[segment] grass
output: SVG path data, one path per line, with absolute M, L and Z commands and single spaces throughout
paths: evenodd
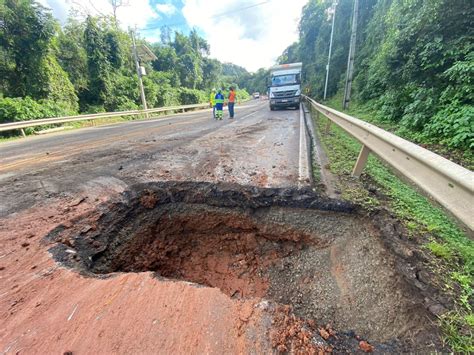
M 430 250 L 432 254 L 440 258 L 444 259 L 448 261 L 453 259 L 453 255 L 450 248 L 445 245 L 446 244 L 441 244 L 436 241 L 432 240 L 434 241 L 430 242 L 426 245 L 429 250 Z
M 401 180 L 393 173 L 391 169 L 371 155 L 364 171 L 388 199 L 387 203 L 391 210 L 405 226 L 409 234 L 408 238 L 416 238 L 432 256 L 432 263 L 435 269 L 448 271 L 441 275 L 445 283 L 445 288 L 450 294 L 455 295 L 455 308 L 440 318 L 440 323 L 445 335 L 445 340 L 452 350 L 458 352 L 474 352 L 474 316 L 472 308 L 473 300 L 474 274 L 474 243 L 444 211 L 434 205 L 415 188 Z M 356 161 L 361 144 L 351 137 L 338 127 L 332 125 L 330 135 L 321 134 L 321 140 L 329 159 L 331 171 L 341 177 L 341 185 L 342 197 L 360 204 L 368 210 L 373 209 L 380 205 L 379 201 L 372 197 L 362 183 L 350 177 L 353 166 Z M 339 97 L 335 97 L 328 102 L 328 106 L 341 110 Z M 324 118 L 316 122 L 319 132 L 323 132 L 328 118 Z M 351 111 L 349 113 L 358 117 L 361 116 Z M 444 268 L 437 268 L 441 263 Z
M 376 112 L 372 111 L 365 106 L 355 103 L 354 102 L 348 112 L 348 113 L 365 121 L 373 124 L 385 130 L 393 133 L 401 137 L 414 143 L 419 144 L 428 149 L 470 170 L 474 170 L 474 151 L 467 149 L 453 149 L 441 144 L 435 139 L 426 137 L 418 132 L 414 132 L 402 127 L 397 123 L 380 119 Z M 338 95 L 330 101 L 330 106 L 338 110 L 342 110 L 342 96 Z

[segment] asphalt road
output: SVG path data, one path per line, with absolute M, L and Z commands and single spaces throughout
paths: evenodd
M 294 110 L 270 112 L 267 101 L 252 101 L 236 108 L 236 119 L 229 120 L 227 111 L 223 121 L 213 121 L 210 109 L 147 121 L 137 121 L 58 133 L 0 144 L 0 317 L 5 325 L 0 330 L 0 353 L 25 353 L 131 353 L 244 353 L 258 349 L 262 352 L 270 352 L 273 347 L 268 334 L 272 323 L 256 304 L 258 299 L 233 300 L 216 288 L 196 286 L 187 282 L 176 282 L 157 279 L 151 272 L 135 273 L 122 273 L 106 279 L 84 277 L 54 261 L 48 251 L 52 245 L 43 239 L 50 231 L 59 226 L 71 226 L 86 214 L 92 214 L 91 223 L 101 216 L 102 206 L 121 200 L 121 193 L 134 183 L 158 181 L 193 181 L 226 182 L 260 186 L 293 186 L 298 183 L 300 154 L 300 113 Z
M 402 235 L 390 219 L 382 231 L 364 216 L 294 209 L 269 208 L 269 223 L 280 228 L 256 230 L 253 224 L 224 212 L 228 222 L 222 222 L 204 209 L 192 219 L 169 219 L 170 233 L 187 237 L 198 223 L 222 234 L 221 223 L 227 223 L 232 233 L 223 237 L 246 242 L 250 246 L 243 249 L 229 249 L 214 241 L 201 253 L 206 255 L 200 264 L 224 281 L 230 272 L 240 276 L 225 283 L 242 283 L 248 272 L 256 275 L 258 265 L 270 266 L 270 259 L 255 257 L 277 255 L 277 250 L 287 250 L 275 240 L 281 227 L 287 241 L 297 242 L 293 221 L 306 235 L 312 235 L 310 245 L 299 244 L 302 249 L 269 269 L 269 298 L 231 298 L 218 288 L 158 277 L 154 272 L 121 272 L 105 277 L 86 277 L 52 259 L 49 249 L 58 241 L 69 248 L 64 252 L 77 256 L 79 246 L 89 243 L 91 248 L 101 248 L 97 226 L 111 216 L 118 227 L 130 222 L 143 231 L 154 230 L 132 214 L 115 214 L 127 200 L 121 193 L 134 183 L 161 181 L 192 181 L 225 182 L 264 187 L 300 186 L 304 170 L 305 133 L 298 110 L 269 111 L 268 101 L 253 101 L 237 107 L 235 120 L 213 121 L 210 109 L 147 121 L 137 121 L 65 132 L 0 144 L 0 320 L 0 352 L 5 354 L 54 353 L 92 354 L 101 353 L 201 353 L 212 354 L 273 353 L 278 342 L 291 338 L 316 343 L 322 328 L 314 328 L 314 336 L 308 333 L 288 305 L 299 307 L 299 314 L 325 324 L 332 324 L 347 333 L 373 337 L 377 341 L 416 337 L 420 343 L 432 344 L 437 335 L 429 326 L 425 294 L 415 292 L 417 284 L 405 283 L 411 278 L 418 283 L 414 266 L 400 273 L 416 253 L 402 242 Z M 154 206 L 156 195 L 140 195 L 141 207 Z M 192 254 L 178 252 L 177 265 L 187 258 L 193 262 L 195 245 L 191 244 Z M 218 256 L 223 249 L 233 252 L 236 259 Z M 358 348 L 360 338 L 351 336 L 350 348 Z M 145 244 L 141 247 L 148 252 L 158 244 Z M 60 239 L 60 231 L 68 231 L 70 238 Z M 255 238 L 265 238 L 273 243 L 261 244 Z M 262 213 L 251 216 L 261 222 Z M 126 227 L 118 233 L 129 233 Z
M 236 107 L 236 119 L 230 120 L 226 111 L 222 122 L 213 120 L 210 110 L 175 115 L 153 120 L 129 122 L 63 132 L 0 144 L 0 216 L 6 216 L 52 198 L 82 194 L 92 194 L 94 189 L 100 188 L 120 192 L 130 184 L 161 180 L 183 180 L 239 183 L 260 186 L 289 186 L 297 184 L 299 170 L 300 131 L 299 112 L 295 110 L 269 111 L 268 101 L 252 101 Z

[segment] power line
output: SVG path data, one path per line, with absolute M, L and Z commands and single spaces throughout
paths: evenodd
M 243 7 L 217 14 L 211 16 L 210 19 L 214 19 L 225 16 L 226 15 L 244 11 L 253 8 L 270 3 L 273 0 L 267 0 L 262 2 Z M 154 26 L 141 28 L 138 30 L 147 31 L 161 28 L 162 27 L 174 27 L 182 25 L 187 24 L 187 21 L 182 21 L 177 23 L 169 24 L 162 24 Z

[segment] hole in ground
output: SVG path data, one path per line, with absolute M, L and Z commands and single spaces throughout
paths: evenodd
M 80 220 L 71 228 L 59 227 L 47 237 L 59 243 L 50 250 L 56 260 L 87 275 L 95 277 L 117 272 L 133 272 L 154 271 L 157 276 L 169 279 L 189 281 L 204 286 L 217 287 L 231 297 L 262 297 L 293 306 L 296 315 L 305 319 L 316 319 L 319 324 L 330 323 L 340 330 L 359 334 L 377 342 L 405 341 L 411 344 L 426 344 L 436 337 L 421 304 L 421 296 L 397 274 L 394 259 L 380 241 L 381 235 L 367 220 L 356 214 L 351 214 L 353 207 L 343 202 L 321 198 L 309 190 L 269 189 L 201 183 L 162 183 L 140 185 L 123 194 L 123 199 L 120 203 L 102 205 L 98 210 Z
M 113 245 L 94 258 L 89 268 L 91 272 L 98 274 L 117 272 L 134 272 L 153 271 L 159 276 L 172 279 L 188 281 L 207 286 L 218 288 L 231 297 L 264 297 L 269 286 L 268 269 L 277 260 L 295 253 L 310 243 L 314 244 L 308 235 L 283 226 L 262 224 L 244 213 L 237 213 L 231 210 L 200 205 L 184 204 L 168 204 L 157 210 L 140 217 L 130 226 L 125 227 L 117 233 L 117 239 Z

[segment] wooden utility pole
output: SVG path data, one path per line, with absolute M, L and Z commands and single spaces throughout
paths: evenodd
M 147 110 L 147 106 L 145 94 L 143 84 L 142 78 L 142 74 L 136 46 L 135 33 L 132 29 L 130 32 L 132 38 L 133 54 L 135 62 L 136 69 L 138 77 L 139 83 L 140 92 L 142 104 L 144 110 Z
M 327 91 L 329 75 L 330 63 L 332 51 L 333 38 L 335 22 L 335 17 L 337 4 L 338 4 L 337 0 L 334 0 L 332 5 L 330 14 L 332 14 L 332 23 L 331 30 L 329 47 L 328 60 L 326 68 L 326 74 L 324 91 L 324 95 L 323 97 L 325 101 L 327 96 Z
M 343 109 L 347 109 L 349 106 L 354 71 L 354 67 L 356 44 L 357 29 L 358 15 L 358 7 L 359 2 L 358 0 L 354 0 L 354 4 L 352 22 L 352 27 L 350 43 L 348 61 L 347 69 L 346 74 L 345 89 L 343 103 Z

